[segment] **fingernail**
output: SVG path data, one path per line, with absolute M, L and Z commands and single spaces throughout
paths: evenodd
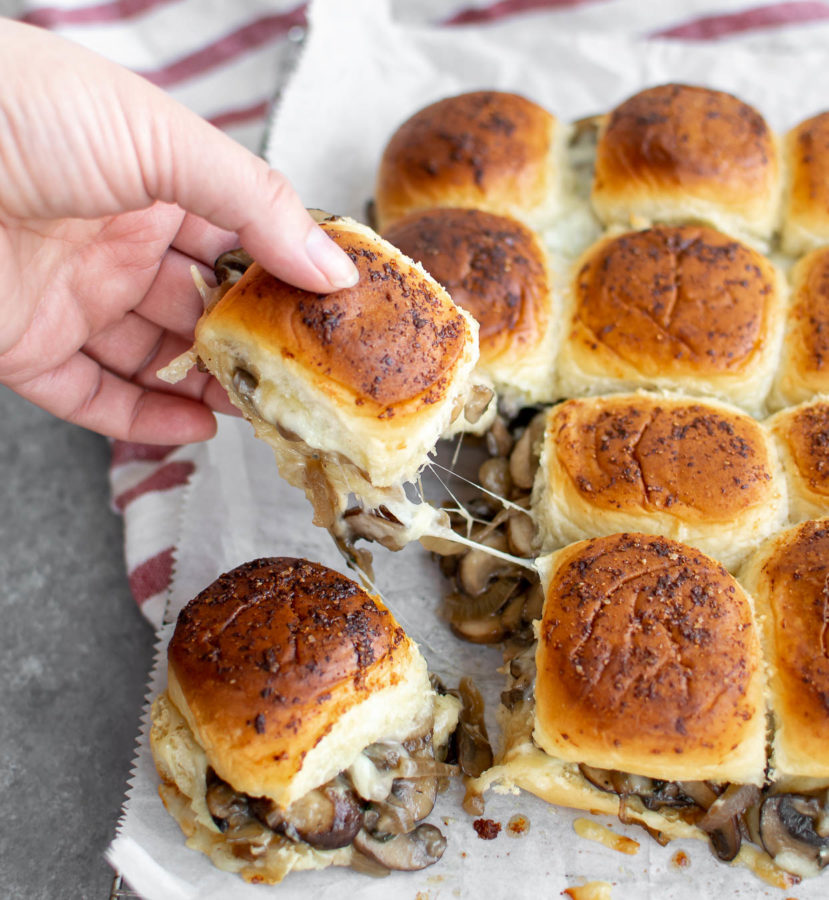
M 334 288 L 340 289 L 354 286 L 359 279 L 358 270 L 342 249 L 321 229 L 317 227 L 310 232 L 306 240 L 306 252 L 315 265 L 329 281 Z

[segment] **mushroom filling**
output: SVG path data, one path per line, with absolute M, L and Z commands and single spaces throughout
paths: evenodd
M 282 810 L 269 798 L 249 796 L 234 789 L 208 767 L 206 782 L 206 802 L 213 821 L 231 845 L 235 855 L 252 860 L 265 852 L 274 835 L 321 850 L 333 850 L 351 845 L 357 856 L 368 857 L 351 864 L 364 870 L 415 870 L 431 865 L 442 856 L 447 841 L 435 826 L 418 823 L 432 812 L 442 778 L 457 773 L 457 767 L 435 759 L 430 732 L 414 735 L 402 742 L 379 742 L 369 745 L 349 768 Z
M 530 495 L 539 461 L 539 445 L 543 434 L 546 412 L 531 407 L 523 410 L 509 422 L 501 416 L 496 417 L 484 439 L 489 456 L 478 469 L 478 481 L 484 492 L 470 504 L 469 510 L 476 523 L 470 528 L 467 519 L 448 509 L 454 530 L 480 545 L 480 549 L 447 542 L 445 547 L 431 547 L 441 556 L 440 569 L 452 586 L 444 597 L 442 612 L 456 636 L 473 643 L 498 643 L 507 639 L 525 646 L 533 641 L 532 620 L 540 617 L 543 597 L 538 579 L 533 570 L 488 552 L 486 548 L 522 559 L 531 559 L 537 552 L 535 526 L 530 514 Z
M 578 769 L 582 777 L 596 789 L 619 796 L 619 818 L 623 823 L 640 825 L 661 844 L 669 843 L 667 836 L 637 820 L 634 814 L 643 809 L 658 811 L 670 810 L 669 815 L 678 817 L 707 833 L 712 851 L 720 860 L 729 861 L 736 857 L 744 841 L 762 848 L 781 869 L 801 877 L 813 876 L 829 864 L 829 786 L 823 785 L 812 790 L 795 793 L 787 792 L 770 780 L 761 788 L 751 784 L 717 783 L 706 781 L 667 781 L 619 771 L 579 764 Z M 507 660 L 508 686 L 501 696 L 502 705 L 511 712 L 531 713 L 536 679 L 535 644 L 511 649 L 515 653 Z

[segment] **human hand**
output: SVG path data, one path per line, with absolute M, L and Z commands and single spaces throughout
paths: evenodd
M 0 381 L 31 401 L 62 418 L 110 436 L 142 442 L 181 443 L 209 438 L 216 430 L 212 409 L 231 411 L 224 391 L 207 375 L 193 371 L 173 388 L 158 381 L 154 372 L 192 344 L 193 328 L 203 308 L 188 271 L 194 262 L 209 277 L 215 257 L 240 243 L 267 269 L 295 285 L 320 293 L 354 284 L 358 275 L 350 260 L 310 218 L 284 176 L 143 79 L 75 45 L 33 27 L 0 19 L 0 273 Z

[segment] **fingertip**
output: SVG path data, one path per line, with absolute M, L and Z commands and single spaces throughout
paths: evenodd
M 359 273 L 354 263 L 342 249 L 319 226 L 315 225 L 308 233 L 305 242 L 305 249 L 309 258 L 318 271 L 328 282 L 333 290 L 345 289 L 355 286 L 359 279 Z

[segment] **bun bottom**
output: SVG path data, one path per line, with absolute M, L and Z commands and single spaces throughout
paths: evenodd
M 683 819 L 675 809 L 648 810 L 635 795 L 627 796 L 623 810 L 619 795 L 600 790 L 585 778 L 577 764 L 552 757 L 537 747 L 532 738 L 534 703 L 529 699 L 516 704 L 511 711 L 500 706 L 498 717 L 505 743 L 495 765 L 478 777 L 467 782 L 467 796 L 482 796 L 490 790 L 500 794 L 516 794 L 524 790 L 555 806 L 587 811 L 595 815 L 624 815 L 624 822 L 643 826 L 661 845 L 671 840 L 689 838 L 709 842 L 709 835 L 696 825 Z M 739 851 L 729 865 L 742 865 L 770 885 L 780 888 L 790 888 L 801 879 L 781 868 L 764 850 L 744 840 Z

